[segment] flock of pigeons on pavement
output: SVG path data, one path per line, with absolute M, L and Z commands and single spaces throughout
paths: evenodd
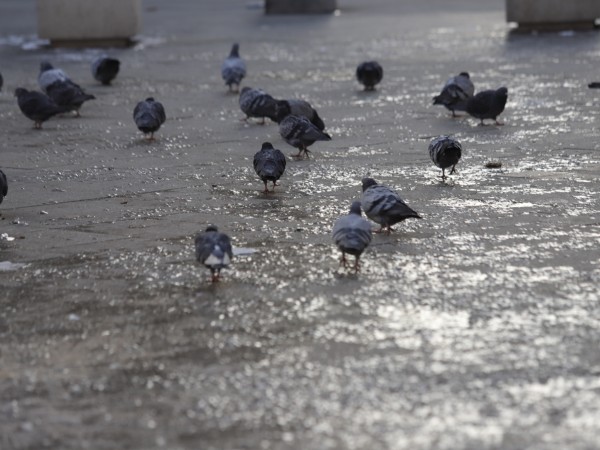
M 306 101 L 299 99 L 277 100 L 261 89 L 239 86 L 246 75 L 246 64 L 239 54 L 239 44 L 234 44 L 229 55 L 222 64 L 221 75 L 230 92 L 239 93 L 239 107 L 246 116 L 243 120 L 258 118 L 264 125 L 266 118 L 278 124 L 281 137 L 299 152 L 292 158 L 309 158 L 309 147 L 318 141 L 328 141 L 332 139 L 325 131 L 325 124 L 315 109 Z M 333 239 L 342 254 L 340 265 L 358 272 L 360 268 L 360 257 L 372 240 L 371 223 L 362 217 L 362 211 L 373 221 L 380 225 L 378 232 L 391 233 L 392 226 L 409 218 L 421 218 L 417 212 L 407 205 L 397 192 L 389 187 L 379 184 L 372 178 L 363 178 L 362 183 L 362 199 L 352 203 L 348 214 L 337 219 L 332 230 Z M 38 82 L 42 92 L 16 88 L 15 93 L 20 111 L 34 122 L 34 128 L 41 129 L 43 122 L 58 114 L 72 112 L 77 115 L 84 102 L 95 98 L 70 79 L 64 71 L 45 61 L 40 66 Z M 487 118 L 500 125 L 496 118 L 503 112 L 507 99 L 507 87 L 476 93 L 468 73 L 463 72 L 447 80 L 440 94 L 433 99 L 434 105 L 443 105 L 455 116 L 455 111 L 463 111 L 480 120 L 481 126 Z M 219 281 L 221 270 L 229 265 L 234 256 L 230 238 L 212 225 L 195 237 L 196 260 L 210 269 L 212 282 Z M 253 158 L 254 170 L 263 183 L 265 196 L 273 191 L 285 171 L 287 159 L 283 153 L 269 142 L 265 142 Z M 429 145 L 429 154 L 434 164 L 442 170 L 441 179 L 446 180 L 446 170 L 453 174 L 462 154 L 462 144 L 453 137 L 444 135 L 433 139 Z M 133 116 L 136 127 L 152 140 L 166 119 L 165 109 L 161 103 L 150 97 L 135 105 Z M 366 91 L 372 91 L 383 80 L 383 68 L 375 61 L 366 61 L 357 66 L 356 76 Z M 107 56 L 101 56 L 92 63 L 91 69 L 93 77 L 102 84 L 109 85 L 119 72 L 120 62 Z M 0 169 L 0 204 L 7 194 L 8 186 L 6 175 Z M 347 255 L 355 256 L 353 265 L 348 261 Z M 0 74 L 0 91 L 3 82 Z M 267 186 L 272 182 L 272 191 Z

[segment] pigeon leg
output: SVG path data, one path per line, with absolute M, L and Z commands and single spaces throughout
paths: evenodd
M 303 149 L 301 148 L 300 147 L 298 154 L 290 155 L 291 157 L 296 158 L 301 158 L 303 153 Z
M 453 165 L 451 170 L 450 172 L 451 176 L 452 174 L 457 173 L 455 168 L 456 166 L 457 165 Z
M 495 120 L 495 124 L 499 126 L 503 126 L 504 124 L 505 123 L 499 122 L 496 118 Z
M 32 128 L 37 129 L 41 129 L 41 122 L 34 122 L 34 127 Z
M 447 177 L 446 177 L 445 173 L 445 169 L 443 167 L 442 169 L 442 173 L 441 178 L 444 182 L 445 181 Z
M 220 271 L 216 270 L 211 270 L 211 282 L 215 283 L 216 282 L 220 281 Z
M 153 142 L 151 141 L 155 141 L 154 134 L 154 132 L 151 132 L 150 134 L 150 138 L 149 136 L 148 141 Z
M 261 125 L 265 125 L 266 124 L 265 117 L 262 117 L 262 121 L 258 123 Z
M 273 183 L 273 192 L 276 186 L 280 186 L 281 185 L 277 183 L 275 179 L 272 183 Z
M 345 255 L 345 252 L 342 251 L 342 256 L 340 260 L 340 266 L 344 266 L 342 267 L 346 268 L 348 267 L 348 262 Z
M 458 117 L 457 116 L 454 110 L 451 110 L 452 114 L 452 117 L 454 118 Z
M 360 271 L 361 267 L 360 260 L 360 256 L 355 256 L 354 270 L 356 274 L 357 273 Z
M 308 159 L 310 158 L 310 155 L 308 155 L 312 152 L 306 147 L 303 148 L 303 149 L 305 157 Z
M 80 118 L 81 116 L 81 115 L 78 109 L 74 111 L 75 113 L 75 117 Z
M 480 122 L 479 126 L 483 126 L 485 125 L 484 123 L 484 119 L 482 119 L 484 118 L 480 119 Z
M 268 194 L 269 192 L 268 186 L 267 185 L 267 181 L 264 181 L 264 188 L 265 186 L 263 193 Z

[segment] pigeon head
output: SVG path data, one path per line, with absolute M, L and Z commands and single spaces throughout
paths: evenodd
M 370 187 L 373 186 L 377 185 L 377 183 L 374 179 L 370 178 L 363 178 L 362 181 L 362 188 L 363 192 Z
M 262 145 L 261 150 L 268 149 L 272 149 L 274 148 L 272 144 L 269 142 L 264 142 Z
M 17 88 L 14 92 L 14 96 L 19 97 L 19 96 L 27 94 L 29 92 L 24 88 Z
M 286 117 L 291 114 L 291 108 L 289 102 L 285 100 L 280 100 L 276 102 L 275 111 L 276 122 L 280 122 Z
M 147 102 L 153 102 L 156 100 L 152 97 L 149 97 L 144 100 Z
M 501 87 L 495 91 L 499 95 L 503 96 L 507 96 L 508 94 L 508 89 L 505 87 Z
M 206 229 L 205 231 L 208 232 L 217 232 L 218 230 L 217 226 L 213 225 L 209 225 Z
M 351 214 L 361 215 L 361 202 L 359 201 L 354 201 L 351 206 L 350 211 Z
M 462 76 L 467 78 L 470 79 L 470 76 L 468 72 L 463 72 L 459 73 L 459 76 Z
M 230 55 L 230 57 L 239 57 L 239 45 L 238 43 L 234 43 L 231 50 Z
M 51 63 L 48 62 L 48 61 L 44 61 L 40 63 L 40 72 L 43 72 L 54 69 L 54 68 Z

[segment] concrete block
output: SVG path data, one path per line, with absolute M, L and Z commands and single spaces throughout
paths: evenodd
M 337 8 L 337 0 L 266 0 L 265 9 L 266 14 L 303 14 L 326 13 L 333 13 Z
M 508 22 L 517 22 L 519 27 L 534 28 L 577 28 L 584 27 L 589 28 L 593 27 L 596 19 L 600 18 L 600 1 L 596 0 L 506 0 L 506 18 Z
M 141 24 L 141 0 L 37 0 L 38 37 L 49 39 L 53 45 L 74 45 L 88 43 L 113 45 L 130 41 L 131 37 L 140 32 Z

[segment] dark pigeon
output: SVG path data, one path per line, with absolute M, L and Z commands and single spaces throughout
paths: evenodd
M 432 140 L 428 148 L 431 159 L 436 166 L 442 169 L 442 180 L 446 180 L 445 169 L 452 167 L 450 174 L 455 173 L 455 167 L 461 158 L 462 150 L 462 146 L 459 141 L 449 136 L 445 135 Z
M 41 90 L 46 94 L 48 86 L 49 86 L 57 81 L 71 81 L 65 72 L 60 69 L 56 69 L 48 61 L 43 61 L 40 65 L 40 72 L 38 78 L 38 82 Z
M 476 118 L 480 119 L 481 123 L 479 124 L 483 125 L 485 119 L 493 119 L 497 125 L 502 125 L 502 123 L 498 122 L 497 118 L 504 110 L 507 100 L 508 91 L 506 87 L 501 87 L 496 90 L 488 90 L 480 92 L 470 99 L 468 101 L 466 107 L 467 113 Z
M 2 90 L 3 84 L 3 80 L 4 81 L 2 76 L 0 73 L 0 93 Z
M 220 271 L 229 265 L 233 257 L 233 253 L 230 238 L 225 234 L 219 232 L 216 226 L 211 225 L 206 228 L 205 232 L 198 234 L 195 239 L 195 251 L 197 261 L 211 270 L 212 283 L 220 280 Z
M 104 85 L 110 85 L 113 79 L 115 79 L 119 71 L 120 67 L 120 62 L 118 59 L 112 58 L 106 56 L 102 56 L 93 61 L 91 67 L 91 71 L 94 79 L 100 82 Z
M 346 253 L 355 256 L 354 269 L 357 273 L 360 269 L 360 257 L 363 252 L 368 246 L 372 239 L 372 236 L 370 223 L 361 216 L 361 203 L 358 201 L 354 201 L 351 206 L 349 214 L 339 218 L 334 224 L 332 232 L 334 242 L 342 253 L 340 264 L 347 268 L 348 264 L 346 257 Z
M 5 196 L 7 196 L 8 190 L 8 184 L 6 176 L 2 170 L 0 170 L 0 204 L 2 203 Z
M 47 95 L 58 105 L 64 107 L 66 110 L 75 112 L 77 116 L 81 116 L 79 110 L 84 102 L 95 99 L 95 96 L 85 93 L 81 87 L 72 81 L 66 80 L 68 81 L 56 81 L 46 88 Z
M 241 81 L 246 75 L 246 65 L 243 59 L 239 55 L 239 44 L 235 43 L 232 47 L 231 51 L 229 55 L 222 64 L 221 71 L 222 77 L 228 87 L 230 92 L 238 92 Z M 236 87 L 235 91 L 233 89 L 234 84 Z
M 379 185 L 373 178 L 363 178 L 362 185 L 363 194 L 361 202 L 366 215 L 372 220 L 382 227 L 376 232 L 383 232 L 386 228 L 386 234 L 390 234 L 392 230 L 391 226 L 408 218 L 421 218 L 418 213 L 409 207 L 401 198 L 398 193 L 384 185 Z
M 245 122 L 249 117 L 262 118 L 261 124 L 265 124 L 265 116 L 275 121 L 276 117 L 276 105 L 277 101 L 270 95 L 261 89 L 257 89 L 248 87 L 244 87 L 241 91 L 239 99 L 240 108 L 246 115 Z
M 276 104 L 276 122 L 280 123 L 283 119 L 289 115 L 295 115 L 305 117 L 322 132 L 325 128 L 325 125 L 315 109 L 307 101 L 296 99 L 291 99 L 289 100 L 279 100 Z
M 134 109 L 133 116 L 135 122 L 139 130 L 143 132 L 146 135 L 150 135 L 148 140 L 154 140 L 154 134 L 166 120 L 166 116 L 164 108 L 162 104 L 154 100 L 154 97 L 150 97 L 145 100 L 138 103 Z
M 265 187 L 264 192 L 266 194 L 270 193 L 267 186 L 268 181 L 273 182 L 273 190 L 278 184 L 276 183 L 284 173 L 286 166 L 286 159 L 283 153 L 279 150 L 274 148 L 270 142 L 264 142 L 261 149 L 254 156 L 253 162 L 254 170 L 263 182 Z
M 592 89 L 596 89 L 600 88 L 600 82 L 592 82 L 588 84 L 588 87 Z
M 331 136 L 320 130 L 305 117 L 293 115 L 289 115 L 279 123 L 279 130 L 280 134 L 285 141 L 292 146 L 299 149 L 299 153 L 292 156 L 297 157 L 308 156 L 309 152 L 308 147 L 316 141 L 327 141 L 331 140 Z
M 447 81 L 440 94 L 432 99 L 435 106 L 439 104 L 443 105 L 452 112 L 452 116 L 456 117 L 455 111 L 465 111 L 467 102 L 474 94 L 474 86 L 470 79 L 469 73 L 465 72 L 461 72 L 459 75 L 452 77 Z
M 359 82 L 364 85 L 364 90 L 367 91 L 375 90 L 375 86 L 380 83 L 383 77 L 383 70 L 381 66 L 378 62 L 374 61 L 367 61 L 360 64 L 357 68 L 356 72 L 356 76 Z
M 57 114 L 66 112 L 70 109 L 57 105 L 52 99 L 42 93 L 35 91 L 29 91 L 23 88 L 17 88 L 15 91 L 15 96 L 17 97 L 19 108 L 26 117 L 34 121 L 34 128 L 38 129 L 42 129 L 42 123 Z

